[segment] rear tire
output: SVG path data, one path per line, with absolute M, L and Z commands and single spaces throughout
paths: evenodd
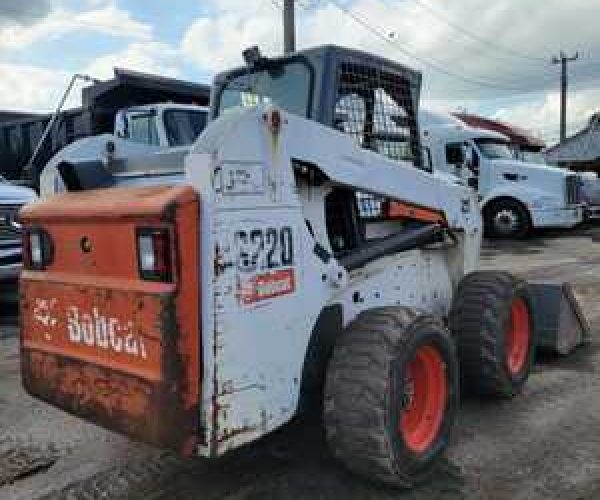
M 531 233 L 532 227 L 530 216 L 526 208 L 518 201 L 511 199 L 500 199 L 502 200 L 493 201 L 484 209 L 484 227 L 486 235 L 492 238 L 503 239 L 522 239 L 527 237 Z
M 479 394 L 512 397 L 521 391 L 529 375 L 533 362 L 535 346 L 535 334 L 532 311 L 532 300 L 527 283 L 505 272 L 479 271 L 467 275 L 458 286 L 449 316 L 449 325 L 456 342 L 461 372 L 462 384 L 465 389 Z
M 335 456 L 342 460 L 351 470 L 369 479 L 400 487 L 410 487 L 426 479 L 434 469 L 438 459 L 446 447 L 458 407 L 459 391 L 458 366 L 453 342 L 448 332 L 438 320 L 403 307 L 382 307 L 361 313 L 343 332 L 336 345 L 327 370 L 324 403 L 324 422 L 328 443 Z

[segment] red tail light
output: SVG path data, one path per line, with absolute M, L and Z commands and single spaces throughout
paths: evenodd
M 47 232 L 39 228 L 33 228 L 31 229 L 25 229 L 22 233 L 23 259 L 23 264 L 26 269 L 43 270 L 51 264 L 54 256 L 54 249 L 51 237 Z
M 140 276 L 143 280 L 170 282 L 173 280 L 173 269 L 170 233 L 168 229 L 140 228 L 137 232 L 138 265 Z

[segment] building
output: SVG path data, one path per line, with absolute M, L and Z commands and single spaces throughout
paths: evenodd
M 562 142 L 548 149 L 545 154 L 548 162 L 549 163 L 567 167 L 577 171 L 594 171 L 600 174 L 600 112 L 596 112 L 591 118 L 587 126 L 576 134 L 566 139 Z

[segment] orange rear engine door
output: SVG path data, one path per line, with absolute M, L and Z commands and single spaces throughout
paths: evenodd
M 201 356 L 199 273 L 199 202 L 191 187 L 151 187 L 69 193 L 27 206 L 20 212 L 26 252 L 35 252 L 30 239 L 33 234 L 43 235 L 46 262 L 42 266 L 30 261 L 21 277 L 21 363 L 23 384 L 29 393 L 70 413 L 134 438 L 163 447 L 173 448 L 186 455 L 193 454 L 199 435 Z M 155 231 L 166 237 L 160 240 L 161 262 L 168 267 L 168 274 L 148 278 L 140 272 L 140 235 Z M 150 258 L 150 265 L 159 265 Z

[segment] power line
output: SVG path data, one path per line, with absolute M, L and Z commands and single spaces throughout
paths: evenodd
M 432 15 L 463 35 L 489 47 L 502 52 L 511 56 L 531 61 L 547 64 L 548 60 L 542 57 L 532 56 L 515 50 L 498 44 L 490 40 L 465 29 L 465 28 L 454 22 L 444 15 L 440 13 L 429 5 L 421 0 L 413 0 L 417 5 L 426 10 Z
M 333 5 L 350 17 L 357 23 L 385 42 L 392 45 L 399 51 L 405 55 L 426 65 L 438 72 L 442 73 L 453 78 L 459 79 L 467 83 L 477 86 L 491 88 L 499 90 L 516 91 L 523 91 L 526 89 L 497 84 L 493 82 L 470 77 L 460 73 L 453 72 L 447 69 L 439 62 L 431 58 L 426 58 L 415 53 L 396 43 L 396 41 L 376 28 L 372 26 L 364 19 L 349 9 L 339 4 L 337 0 L 332 0 Z M 522 93 L 531 93 L 536 91 L 526 91 Z

